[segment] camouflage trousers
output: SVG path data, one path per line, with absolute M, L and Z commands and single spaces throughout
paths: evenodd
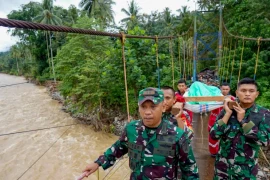
M 256 176 L 258 173 L 258 164 L 254 165 L 255 164 L 246 164 L 236 165 L 238 164 L 230 165 L 228 164 L 223 161 L 217 161 L 215 164 L 215 169 L 214 180 L 235 180 L 239 179 L 244 180 L 256 180 Z

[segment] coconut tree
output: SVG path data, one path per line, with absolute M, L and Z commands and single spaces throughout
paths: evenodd
M 16 62 L 17 70 L 18 75 L 20 75 L 19 62 L 18 62 L 20 57 L 21 57 L 22 54 L 20 50 L 18 45 L 16 44 L 12 46 L 11 49 L 11 55 L 14 59 L 15 57 Z
M 113 15 L 114 13 L 112 9 L 112 5 L 113 5 L 116 3 L 112 0 L 81 0 L 79 4 L 79 8 L 80 7 L 87 12 L 87 15 L 96 19 L 100 19 L 103 23 L 112 22 L 114 23 L 114 17 Z
M 139 10 L 141 9 L 134 0 L 132 0 L 128 5 L 128 9 L 122 8 L 121 11 L 125 13 L 127 16 L 127 17 L 121 20 L 121 22 L 126 23 L 127 27 L 130 29 L 138 24 L 139 20 L 142 16 L 143 15 L 139 14 Z
M 53 11 L 53 0 L 43 0 L 42 5 L 40 8 L 41 12 L 41 14 L 37 16 L 33 19 L 33 21 L 44 24 L 56 25 L 60 25 L 62 24 L 62 20 L 57 16 L 55 14 Z M 54 82 L 56 82 L 56 78 L 55 74 L 53 57 L 52 46 L 51 38 L 52 40 L 51 34 L 50 32 L 46 32 L 47 50 L 50 49 L 47 47 L 50 47 L 51 61 L 52 68 L 54 80 Z M 50 62 L 49 63 L 50 65 Z
M 173 14 L 172 14 L 170 9 L 167 6 L 162 13 L 162 14 L 161 18 L 163 27 L 164 27 L 162 31 L 161 32 L 162 35 L 173 35 L 173 32 L 176 26 L 180 22 L 178 18 L 177 20 Z

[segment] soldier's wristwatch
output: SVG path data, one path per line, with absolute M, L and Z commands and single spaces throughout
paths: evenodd
M 243 124 L 248 123 L 246 118 L 243 118 L 245 119 L 241 119 L 243 120 L 238 123 L 242 124 L 240 125 L 243 126 Z

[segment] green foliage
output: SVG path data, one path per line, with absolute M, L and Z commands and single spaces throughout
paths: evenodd
M 137 99 L 139 90 L 148 86 L 158 87 L 158 72 L 160 72 L 160 86 L 166 85 L 173 86 L 172 77 L 174 76 L 175 82 L 184 75 L 184 63 L 186 76 L 192 75 L 193 25 L 194 12 L 190 12 L 187 7 L 183 7 L 178 10 L 178 14 L 172 14 L 170 9 L 165 8 L 163 12 L 153 12 L 149 14 L 140 14 L 140 7 L 133 1 L 122 11 L 128 16 L 122 20 L 122 26 L 112 28 L 109 24 L 113 21 L 112 0 L 93 1 L 81 1 L 81 5 L 87 12 L 90 17 L 86 16 L 84 11 L 80 11 L 74 6 L 70 6 L 68 10 L 61 7 L 53 6 L 53 1 L 45 0 L 43 8 L 41 3 L 31 2 L 21 6 L 21 9 L 12 11 L 7 18 L 28 21 L 32 21 L 35 17 L 41 21 L 49 22 L 48 16 L 56 19 L 50 24 L 57 24 L 61 21 L 66 26 L 71 26 L 77 28 L 116 32 L 120 29 L 127 34 L 144 36 L 167 35 L 177 36 L 189 30 L 188 34 L 172 40 L 171 47 L 168 39 L 159 39 L 156 45 L 155 40 L 134 38 L 125 39 L 124 48 L 125 61 L 126 65 L 129 106 L 130 114 L 136 116 L 138 112 Z M 61 81 L 60 86 L 61 93 L 73 104 L 72 111 L 86 113 L 96 109 L 120 109 L 126 113 L 126 99 L 123 62 L 122 57 L 122 44 L 119 39 L 106 37 L 77 34 L 53 33 L 52 38 L 52 54 L 55 65 L 57 79 Z M 48 55 L 45 32 L 30 30 L 15 29 L 10 31 L 12 35 L 20 38 L 20 42 L 8 52 L 0 53 L 0 71 L 13 74 L 20 74 L 33 77 L 42 82 L 52 77 L 50 63 Z M 259 37 L 270 38 L 270 15 L 269 11 L 270 7 L 269 0 L 222 0 L 223 16 L 226 27 L 231 33 L 242 36 L 255 38 Z M 223 30 L 223 54 L 220 79 L 231 83 L 233 93 L 235 91 L 239 73 L 242 48 L 242 40 L 232 39 L 233 47 L 230 52 L 229 36 Z M 261 42 L 256 77 L 259 87 L 260 94 L 257 103 L 269 108 L 270 104 L 267 100 L 269 99 L 270 77 L 268 77 L 270 65 L 270 42 Z M 256 41 L 245 40 L 243 60 L 239 78 L 248 77 L 254 78 L 258 46 Z M 213 19 L 214 27 L 205 26 L 205 32 L 214 32 L 218 27 L 218 16 L 217 1 L 211 0 L 201 0 L 198 6 L 203 10 L 215 10 L 210 13 L 202 13 L 205 19 Z M 219 61 L 215 60 L 197 62 L 197 71 L 207 68 L 216 69 Z M 157 69 L 156 48 L 158 49 L 159 70 Z M 217 51 L 217 41 L 210 46 Z M 197 28 L 201 27 L 205 22 L 198 21 Z M 204 46 L 199 42 L 198 51 Z M 202 56 L 211 57 L 210 53 L 206 53 Z M 191 54 L 185 54 L 185 63 L 184 62 L 183 51 Z M 232 58 L 235 62 L 232 70 Z M 173 57 L 170 55 L 173 50 Z M 174 67 L 174 74 L 171 72 Z M 114 126 L 109 128 L 113 130 Z M 235 50 L 235 58 L 233 56 Z
M 102 37 L 97 37 L 85 35 L 68 35 L 68 41 L 58 52 L 55 58 L 56 64 L 56 69 L 58 76 L 61 81 L 60 91 L 64 96 L 69 98 L 74 104 L 79 112 L 86 112 L 91 111 L 93 107 L 97 107 L 104 96 L 106 89 L 103 88 L 104 84 L 103 83 L 102 77 L 104 73 L 103 69 L 106 65 L 108 61 L 106 51 L 111 47 L 111 43 L 109 39 Z M 80 28 L 92 28 L 99 29 L 99 27 L 94 25 L 93 21 L 86 17 L 78 18 L 78 23 L 73 26 Z

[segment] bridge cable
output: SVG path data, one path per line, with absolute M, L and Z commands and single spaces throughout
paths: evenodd
M 232 36 L 230 39 L 230 43 L 229 56 L 227 66 L 226 80 L 226 83 L 229 75 L 229 69 L 231 61 L 231 57 L 232 43 Z
M 257 67 L 258 65 L 260 50 L 260 44 L 261 38 L 258 38 L 257 44 L 258 44 L 257 54 L 256 57 L 256 61 L 254 75 L 254 80 L 256 80 Z
M 67 129 L 68 131 L 71 127 L 72 126 L 68 127 L 56 141 L 42 154 L 26 171 L 24 171 L 24 174 L 23 172 L 17 180 L 21 179 L 23 175 L 27 172 L 29 171 L 27 170 L 30 170 L 37 162 L 38 161 L 48 152 L 59 139 L 67 132 Z
M 241 55 L 240 64 L 238 76 L 238 81 L 237 81 L 238 83 L 240 79 L 242 64 L 243 56 L 245 41 L 244 37 L 242 40 L 242 48 Z
M 128 94 L 127 79 L 126 61 L 125 56 L 125 42 L 126 36 L 123 31 L 122 33 L 121 31 L 121 37 L 120 37 L 122 48 L 122 58 L 123 62 L 124 74 L 125 92 L 126 96 L 126 106 L 127 110 L 128 122 L 130 122 L 129 106 Z
M 174 74 L 174 62 L 173 51 L 172 38 L 170 38 L 169 44 L 169 48 L 171 57 L 171 61 L 172 75 L 172 87 L 174 88 L 175 83 Z
M 179 79 L 183 78 L 182 77 L 182 74 L 181 67 L 182 69 L 181 64 L 181 59 L 180 46 L 180 42 L 181 44 L 180 40 L 180 36 L 178 36 L 178 53 L 179 67 L 179 71 L 180 75 Z
M 155 40 L 156 52 L 156 62 L 157 66 L 158 80 L 158 88 L 160 88 L 160 72 L 159 63 L 159 59 L 158 55 L 159 57 L 158 50 L 158 37 L 156 34 L 155 38 L 156 36 Z
M 233 72 L 234 70 L 234 66 L 236 53 L 237 46 L 236 48 L 237 45 L 238 39 L 236 39 L 234 47 L 233 62 L 232 60 L 231 69 L 230 80 L 230 84 L 231 86 Z
M 51 127 L 45 128 L 36 129 L 32 130 L 22 131 L 10 133 L 0 134 L 0 136 L 4 136 L 11 135 L 19 134 L 23 133 L 32 132 L 44 130 L 52 129 L 64 127 L 76 125 L 80 124 L 78 123 L 74 124 L 66 125 Z
M 15 86 L 16 85 L 28 83 L 29 82 L 24 82 L 20 83 L 12 84 L 0 86 L 0 88 L 2 88 L 10 86 Z

